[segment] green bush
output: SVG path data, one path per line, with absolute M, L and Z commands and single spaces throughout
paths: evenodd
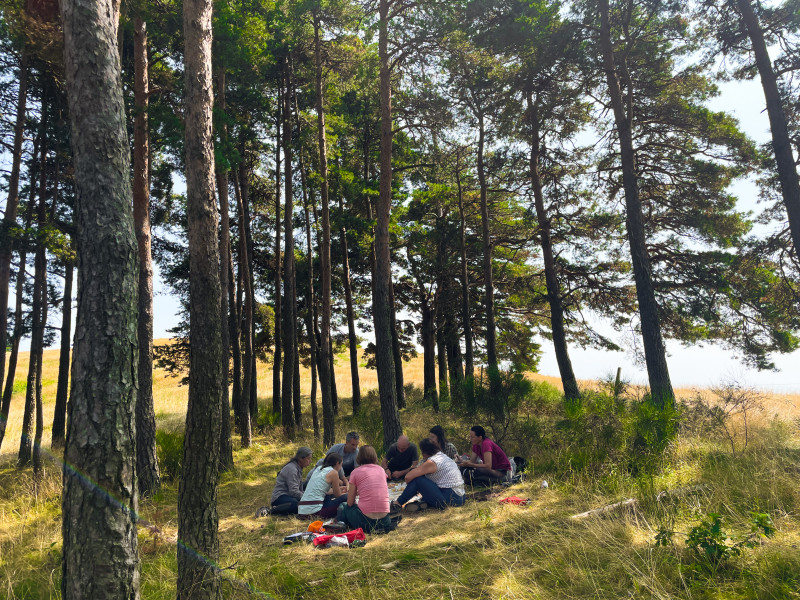
M 182 466 L 184 439 L 184 433 L 163 431 L 156 431 L 157 456 L 161 477 L 166 480 L 176 480 L 180 475 Z

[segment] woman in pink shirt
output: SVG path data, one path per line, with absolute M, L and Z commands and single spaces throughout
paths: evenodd
M 465 480 L 470 479 L 473 484 L 482 483 L 488 483 L 507 480 L 512 468 L 509 459 L 502 449 L 493 441 L 487 438 L 484 428 L 480 426 L 473 426 L 469 432 L 472 449 L 470 460 L 459 463 L 464 471 Z M 476 461 L 481 458 L 481 462 Z
M 375 449 L 367 444 L 359 449 L 356 461 L 360 466 L 354 469 L 350 476 L 347 503 L 340 505 L 338 518 L 353 528 L 361 527 L 365 532 L 371 532 L 377 529 L 391 530 L 391 521 L 389 517 L 390 508 L 387 481 L 385 472 L 379 464 Z M 356 496 L 359 497 L 356 505 Z

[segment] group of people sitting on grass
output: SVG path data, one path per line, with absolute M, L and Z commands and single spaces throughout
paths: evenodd
M 504 481 L 510 478 L 512 467 L 510 460 L 500 447 L 487 437 L 483 426 L 473 426 L 470 431 L 471 455 L 460 456 L 456 447 L 446 439 L 444 429 L 438 425 L 430 429 L 429 437 L 419 441 L 419 448 L 403 435 L 390 447 L 379 466 L 376 450 L 370 444 L 359 447 L 360 437 L 356 432 L 348 433 L 344 444 L 334 444 L 303 480 L 303 471 L 312 462 L 312 449 L 301 446 L 292 458 L 279 472 L 272 495 L 270 514 L 297 514 L 310 517 L 335 518 L 354 528 L 360 527 L 367 532 L 392 529 L 391 515 L 405 509 L 418 509 L 420 505 L 408 505 L 419 493 L 427 506 L 442 509 L 448 506 L 463 506 L 465 499 L 465 482 L 475 485 Z M 406 486 L 397 500 L 390 503 L 388 485 L 389 481 L 405 481 Z

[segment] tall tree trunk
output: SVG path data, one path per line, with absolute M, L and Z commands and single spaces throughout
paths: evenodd
M 219 203 L 220 229 L 219 242 L 221 297 L 220 311 L 222 323 L 221 338 L 223 358 L 222 363 L 222 396 L 220 442 L 220 470 L 224 472 L 233 468 L 233 461 L 230 416 L 229 380 L 230 358 L 230 323 L 229 308 L 230 274 L 230 224 L 227 168 L 216 165 L 216 180 Z M 225 94 L 226 78 L 225 70 L 221 67 L 217 72 L 217 92 L 216 99 L 218 110 L 224 115 L 226 108 L 226 98 Z M 223 119 L 219 134 L 220 141 L 223 148 L 227 145 L 227 127 Z
M 469 276 L 466 247 L 466 228 L 463 201 L 463 192 L 461 178 L 460 154 L 457 154 L 456 174 L 457 194 L 460 226 L 459 231 L 459 246 L 461 265 L 462 309 L 462 324 L 464 332 L 465 348 L 465 375 L 469 389 L 473 388 L 474 374 L 474 358 L 471 323 L 470 304 L 470 293 Z
M 390 328 L 392 339 L 392 351 L 395 368 L 395 392 L 398 409 L 406 408 L 403 371 L 403 363 L 396 317 L 396 310 L 393 283 L 390 278 L 389 294 L 390 310 Z
M 334 414 L 339 403 L 334 404 L 332 391 L 333 369 L 331 347 L 331 240 L 329 204 L 329 190 L 327 156 L 327 142 L 325 122 L 321 56 L 320 25 L 319 11 L 314 11 L 314 42 L 315 64 L 316 102 L 319 156 L 322 234 L 320 249 L 322 293 L 321 303 L 320 348 L 320 362 L 321 366 L 319 370 L 325 430 L 325 438 L 329 438 L 327 429 L 329 423 L 333 426 Z M 330 417 L 325 411 L 331 410 Z M 329 437 L 333 438 L 333 432 Z
M 374 324 L 376 340 L 376 360 L 383 427 L 384 449 L 388 449 L 402 433 L 395 390 L 396 380 L 391 331 L 391 273 L 389 239 L 389 223 L 392 195 L 392 118 L 391 95 L 391 71 L 388 44 L 388 26 L 390 1 L 380 0 L 379 7 L 380 112 L 381 122 L 379 195 L 376 208 L 375 247 L 376 265 L 373 287 L 374 299 Z
M 334 413 L 334 415 L 338 415 L 339 412 L 338 397 L 335 372 L 335 356 L 333 348 L 333 343 L 331 337 L 329 348 L 329 356 L 330 360 L 329 365 L 329 372 L 331 395 L 331 402 Z
M 42 380 L 43 348 L 44 329 L 47 323 L 48 305 L 46 257 L 43 247 L 41 260 L 43 264 L 44 280 L 39 291 L 41 308 L 40 331 L 34 329 L 32 337 L 31 354 L 32 356 L 34 343 L 38 344 L 37 352 L 39 356 L 36 362 L 35 385 L 35 430 L 32 456 L 34 479 L 36 486 L 40 482 L 43 469 L 41 444 L 42 440 L 44 423 L 43 416 Z M 37 263 L 39 258 L 37 254 Z
M 18 194 L 27 99 L 28 65 L 29 59 L 27 50 L 23 47 L 20 65 L 12 157 L 11 173 L 9 178 L 7 202 L 0 231 L 0 314 L 4 320 L 8 310 L 9 288 L 12 253 L 12 237 L 9 232 L 16 223 L 16 215 L 19 202 Z M 4 378 L 6 363 L 7 327 L 0 327 L 0 389 Z
M 39 162 L 39 196 L 37 214 L 37 234 L 31 324 L 31 342 L 21 437 L 17 465 L 21 468 L 28 465 L 32 459 L 35 429 L 37 402 L 37 391 L 40 387 L 41 364 L 43 356 L 43 341 L 46 315 L 47 287 L 47 276 L 46 253 L 43 234 L 47 224 L 46 206 L 47 186 L 47 156 L 48 150 L 46 140 L 49 110 L 46 88 L 42 91 L 40 128 L 42 139 Z
M 283 62 L 284 89 L 283 102 L 283 133 L 285 202 L 284 209 L 284 286 L 282 324 L 283 364 L 281 397 L 282 403 L 282 424 L 287 435 L 292 439 L 295 434 L 295 424 L 293 414 L 293 398 L 294 354 L 296 346 L 296 332 L 294 314 L 295 285 L 296 281 L 295 273 L 293 219 L 292 151 L 291 92 L 291 81 L 288 55 Z
M 156 450 L 156 426 L 152 392 L 153 384 L 152 372 L 153 352 L 153 271 L 151 251 L 151 227 L 149 210 L 150 196 L 150 154 L 148 114 L 149 97 L 149 85 L 146 23 L 138 16 L 134 21 L 134 69 L 135 73 L 134 94 L 136 110 L 134 122 L 134 161 L 133 194 L 134 224 L 137 238 L 139 262 L 138 298 L 138 329 L 139 351 L 138 388 L 136 408 L 137 466 L 137 478 L 140 496 L 150 496 L 160 488 L 160 478 Z
M 438 395 L 436 379 L 435 336 L 435 324 L 434 320 L 435 316 L 428 296 L 425 292 L 423 286 L 420 281 L 420 303 L 422 320 L 421 325 L 421 333 L 423 349 L 424 397 L 425 401 L 431 401 L 435 412 L 439 411 Z
M 248 250 L 244 225 L 245 217 L 241 179 L 245 176 L 244 167 L 240 166 L 237 183 L 234 187 L 237 203 L 237 208 L 239 227 L 239 268 L 240 288 L 243 292 L 244 298 L 244 305 L 242 309 L 241 332 L 244 339 L 244 351 L 242 359 L 243 367 L 241 395 L 239 409 L 239 428 L 242 448 L 248 448 L 251 444 L 253 415 L 251 415 L 249 398 L 252 381 L 252 365 L 253 345 L 252 328 L 250 324 L 252 317 L 252 307 L 250 303 L 249 285 L 250 279 L 248 273 L 249 269 Z
M 212 123 L 213 93 L 211 62 L 212 37 L 211 20 L 213 4 L 208 0 L 184 0 L 185 65 L 188 76 L 185 84 L 187 213 L 190 269 L 190 342 L 189 395 L 178 505 L 178 598 L 182 600 L 215 599 L 221 597 L 217 563 L 219 553 L 218 538 L 217 492 L 220 458 L 220 430 L 223 377 L 223 366 L 220 271 Z
M 322 393 L 323 425 L 323 441 L 324 445 L 329 446 L 335 443 L 335 422 L 336 408 L 333 401 L 336 401 L 334 372 L 332 366 L 332 355 L 330 344 L 328 348 L 329 360 L 323 360 L 322 343 L 322 337 L 317 320 L 316 314 L 313 326 L 317 336 L 318 356 L 317 363 L 321 389 L 328 388 L 331 392 L 329 398 L 330 402 L 325 402 L 325 397 Z M 320 231 L 320 226 L 315 202 L 312 206 L 315 230 Z M 321 256 L 321 236 L 318 235 L 318 251 Z M 323 380 L 323 375 L 328 378 Z M 327 380 L 327 384 L 323 383 Z
M 317 402 L 316 398 L 317 388 L 317 351 L 316 336 L 314 330 L 316 303 L 316 298 L 314 290 L 314 270 L 313 249 L 311 237 L 311 224 L 309 206 L 309 200 L 307 192 L 305 168 L 301 152 L 300 157 L 301 180 L 303 195 L 304 214 L 305 218 L 309 279 L 308 283 L 309 289 L 307 300 L 308 307 L 306 318 L 306 323 L 310 352 L 310 360 L 311 382 L 310 399 L 313 427 L 315 439 L 319 439 L 320 428 Z
M 245 170 L 240 181 L 240 187 L 244 213 L 244 232 L 247 251 L 248 268 L 245 273 L 248 278 L 248 284 L 244 291 L 249 295 L 249 312 L 248 321 L 251 339 L 249 405 L 251 423 L 258 423 L 258 410 L 257 393 L 258 389 L 257 366 L 257 360 L 255 348 L 256 331 L 255 314 L 256 310 L 255 291 L 254 264 L 253 250 L 254 246 L 251 228 L 252 216 L 250 206 L 250 176 L 250 170 Z
M 227 253 L 229 260 L 227 288 L 228 296 L 228 302 L 230 309 L 228 322 L 230 347 L 233 360 L 233 375 L 231 403 L 234 414 L 234 422 L 237 426 L 241 422 L 240 411 L 242 394 L 241 333 L 240 327 L 241 321 L 241 311 L 236 299 L 236 286 L 233 259 L 232 246 L 229 239 L 228 249 Z
M 8 372 L 5 382 L 0 410 L 0 449 L 4 440 L 10 409 L 10 405 L 13 392 L 20 342 L 24 333 L 24 321 L 22 312 L 24 287 L 26 279 L 27 253 L 27 240 L 20 246 L 19 255 L 19 266 L 16 280 L 14 324 L 11 345 L 11 351 L 9 355 Z M 25 219 L 25 232 L 29 231 L 31 227 L 35 202 L 36 185 L 30 185 L 29 199 Z M 38 161 L 31 160 L 30 181 L 35 180 Z M 38 154 L 39 135 L 34 139 L 34 157 Z
M 675 400 L 667 365 L 665 350 L 662 338 L 657 305 L 652 280 L 650 261 L 646 245 L 644 225 L 633 148 L 631 115 L 626 114 L 615 63 L 615 58 L 611 39 L 608 0 L 599 0 L 600 16 L 600 44 L 603 55 L 603 62 L 620 145 L 623 182 L 626 205 L 626 223 L 638 300 L 645 357 L 652 399 L 656 405 L 663 407 L 674 404 Z
M 436 324 L 434 333 L 436 341 L 438 374 L 439 382 L 439 393 L 440 401 L 445 402 L 450 402 L 449 379 L 447 365 L 447 357 L 444 330 L 444 322 L 443 311 L 441 308 L 441 292 L 439 292 L 437 302 L 438 309 L 435 316 Z
M 273 414 L 281 414 L 282 403 L 281 398 L 282 343 L 281 336 L 282 321 L 281 280 L 281 186 L 281 156 L 282 138 L 281 133 L 282 119 L 282 83 L 279 82 L 276 115 L 275 184 L 275 275 L 274 286 L 275 290 L 274 305 L 274 344 L 273 367 Z
M 538 117 L 530 92 L 527 97 L 527 104 L 532 132 L 530 162 L 530 175 L 534 195 L 535 207 L 540 234 L 540 245 L 542 249 L 547 293 L 551 316 L 551 328 L 555 353 L 563 385 L 565 398 L 570 401 L 580 399 L 580 394 L 577 382 L 569 356 L 565 329 L 563 304 L 553 251 L 551 235 L 550 219 L 545 211 L 541 177 L 539 169 L 541 146 Z
M 499 370 L 496 347 L 496 336 L 494 290 L 492 267 L 493 246 L 491 242 L 488 202 L 488 185 L 486 180 L 484 154 L 485 146 L 485 123 L 483 112 L 478 112 L 479 134 L 477 161 L 477 167 L 480 190 L 481 218 L 482 228 L 484 287 L 484 306 L 486 321 L 486 340 L 488 371 L 491 396 L 496 398 L 500 383 Z
M 792 149 L 786 117 L 776 75 L 773 69 L 762 30 L 750 0 L 737 0 L 737 4 L 751 42 L 765 97 L 778 173 L 783 198 L 786 208 L 796 257 L 800 257 L 800 182 Z
M 89 598 L 135 600 L 139 598 L 139 563 L 137 545 L 137 510 L 135 412 L 138 361 L 137 324 L 137 245 L 133 222 L 129 154 L 117 41 L 119 2 L 103 0 L 78 6 L 73 0 L 60 3 L 64 37 L 64 56 L 76 193 L 75 213 L 78 272 L 78 306 L 72 366 L 72 391 L 68 409 L 67 434 L 63 472 L 62 529 L 63 534 L 61 596 L 65 600 Z
M 342 244 L 343 266 L 343 284 L 345 296 L 347 325 L 348 325 L 348 341 L 350 360 L 352 395 L 352 405 L 353 415 L 358 414 L 361 402 L 361 394 L 360 387 L 358 345 L 356 332 L 349 263 L 347 239 L 347 231 L 343 224 L 340 233 Z M 343 200 L 340 194 L 339 199 L 340 214 L 344 215 Z
M 51 439 L 51 449 L 63 448 L 65 443 L 66 423 L 66 413 L 69 391 L 70 354 L 72 337 L 72 294 L 74 274 L 74 264 L 67 260 L 64 264 L 65 271 L 64 290 L 62 302 L 62 325 L 60 333 L 60 349 L 58 379 Z

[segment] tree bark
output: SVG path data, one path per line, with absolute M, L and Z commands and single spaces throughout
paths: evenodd
M 796 257 L 800 257 L 800 180 L 796 169 L 786 117 L 776 75 L 773 69 L 762 30 L 750 0 L 737 0 L 737 4 L 751 42 L 765 97 L 778 173 L 783 198 L 787 213 Z
M 220 430 L 223 377 L 221 294 L 212 121 L 213 93 L 211 64 L 212 32 L 211 26 L 212 4 L 209 0 L 185 0 L 183 9 L 185 48 L 186 81 L 185 86 L 187 211 L 190 271 L 190 342 L 189 397 L 178 505 L 178 599 L 216 599 L 221 597 L 217 563 L 219 553 L 218 538 L 217 491 L 220 457 Z
M 139 596 L 139 566 L 136 525 L 137 515 L 135 409 L 138 362 L 137 331 L 137 246 L 133 222 L 129 156 L 117 41 L 119 2 L 104 0 L 89 3 L 67 0 L 60 5 L 64 35 L 64 55 L 76 194 L 75 217 L 77 236 L 78 278 L 78 306 L 72 368 L 72 390 L 68 410 L 67 434 L 63 472 L 62 521 L 63 546 L 61 596 L 65 600 L 89 598 L 137 600 Z
M 565 329 L 563 304 L 553 251 L 550 220 L 545 210 L 541 177 L 539 168 L 541 148 L 541 142 L 536 111 L 531 95 L 527 95 L 527 103 L 532 131 L 530 162 L 530 174 L 534 197 L 535 207 L 540 234 L 540 245 L 542 249 L 547 293 L 551 316 L 551 328 L 555 353 L 563 385 L 565 398 L 570 401 L 580 399 L 580 393 L 569 355 Z
M 4 320 L 8 310 L 9 288 L 12 253 L 12 237 L 9 230 L 16 224 L 16 217 L 19 201 L 19 184 L 27 100 L 28 67 L 29 59 L 27 50 L 23 47 L 20 66 L 16 113 L 15 121 L 11 171 L 9 176 L 8 195 L 0 233 L 0 314 Z M 6 364 L 7 327 L 0 327 L 0 388 L 2 388 Z
M 65 443 L 66 423 L 66 412 L 69 393 L 69 378 L 72 332 L 72 294 L 74 275 L 74 265 L 71 260 L 64 263 L 65 272 L 64 291 L 62 302 L 62 325 L 60 333 L 60 347 L 58 379 L 51 439 L 51 449 L 63 448 Z
M 8 420 L 19 352 L 19 346 L 23 335 L 24 325 L 22 310 L 23 295 L 26 278 L 27 254 L 27 242 L 21 245 L 19 253 L 19 266 L 16 281 L 14 323 L 11 346 L 11 351 L 9 355 L 8 372 L 5 382 L 0 410 L 0 449 L 4 438 Z M 26 212 L 25 225 L 25 232 L 29 231 L 32 223 L 36 186 L 31 184 L 29 200 Z M 34 160 L 31 165 L 30 174 L 30 180 L 34 181 L 38 162 Z M 39 135 L 34 140 L 33 157 L 38 153 Z
M 281 397 L 282 403 L 282 424 L 287 435 L 292 439 L 295 434 L 296 423 L 293 414 L 293 398 L 294 356 L 296 345 L 296 332 L 294 314 L 295 282 L 296 284 L 294 253 L 293 217 L 292 130 L 290 101 L 291 97 L 291 84 L 289 61 L 288 55 L 283 62 L 284 91 L 283 100 L 283 139 L 284 161 L 284 235 L 284 258 L 283 267 L 284 271 L 282 328 L 283 364 Z
M 41 444 L 42 440 L 44 423 L 43 418 L 42 375 L 43 353 L 44 344 L 43 343 L 44 331 L 47 321 L 48 308 L 47 277 L 47 268 L 45 252 L 43 247 L 40 253 L 44 278 L 39 290 L 40 295 L 41 315 L 39 330 L 34 329 L 32 337 L 31 355 L 33 355 L 33 345 L 37 344 L 38 359 L 36 361 L 35 386 L 35 431 L 32 456 L 34 479 L 36 486 L 40 482 L 43 469 Z M 41 217 L 46 220 L 45 211 L 43 207 Z M 37 254 L 37 264 L 40 259 Z
M 466 247 L 466 228 L 463 201 L 463 192 L 461 180 L 461 174 L 460 155 L 457 155 L 456 173 L 457 195 L 460 225 L 459 230 L 459 246 L 461 265 L 462 307 L 462 324 L 464 332 L 465 348 L 465 375 L 469 387 L 472 388 L 474 379 L 474 356 L 472 336 L 470 306 L 470 293 L 469 276 Z
M 437 357 L 437 363 L 439 383 L 439 397 L 441 402 L 450 402 L 449 380 L 447 364 L 447 357 L 444 330 L 444 324 L 443 311 L 439 308 L 436 312 L 435 318 L 436 324 L 434 331 L 436 341 Z M 441 292 L 437 304 L 441 304 Z
M 396 380 L 391 331 L 391 273 L 389 239 L 389 223 L 392 195 L 392 123 L 390 58 L 388 48 L 388 26 L 390 1 L 380 0 L 379 7 L 380 112 L 381 124 L 379 194 L 376 209 L 375 246 L 376 267 L 373 285 L 374 301 L 374 324 L 376 340 L 376 360 L 383 427 L 384 449 L 388 449 L 402 433 L 395 391 Z
M 244 305 L 242 310 L 241 331 L 244 341 L 244 351 L 242 359 L 243 367 L 241 395 L 238 409 L 240 422 L 239 427 L 242 448 L 247 448 L 251 445 L 253 416 L 251 415 L 249 398 L 252 381 L 252 363 L 253 345 L 252 328 L 250 324 L 252 317 L 252 307 L 250 303 L 249 284 L 250 286 L 248 251 L 244 224 L 245 218 L 241 180 L 246 174 L 241 166 L 239 172 L 238 185 L 234 186 L 237 203 L 237 207 L 239 226 L 239 268 L 240 286 L 243 290 L 244 298 Z
M 398 409 L 406 408 L 404 385 L 403 364 L 398 329 L 396 319 L 396 310 L 393 283 L 390 278 L 389 296 L 390 308 L 390 329 L 392 337 L 392 351 L 395 368 L 395 382 L 396 392 L 395 392 Z
M 675 400 L 667 365 L 665 350 L 662 338 L 657 305 L 652 280 L 650 261 L 646 245 L 644 225 L 633 149 L 631 116 L 626 113 L 618 78 L 611 38 L 608 0 L 599 0 L 600 16 L 600 43 L 606 77 L 620 145 L 623 182 L 626 206 L 626 223 L 638 300 L 645 357 L 652 399 L 656 405 L 663 407 L 674 404 Z
M 33 456 L 37 406 L 37 399 L 40 395 L 41 385 L 40 377 L 43 354 L 43 340 L 46 316 L 47 286 L 47 267 L 43 233 L 47 223 L 46 207 L 47 193 L 47 157 L 48 149 L 46 141 L 49 111 L 47 92 L 43 89 L 41 104 L 42 105 L 40 127 L 42 142 L 40 147 L 37 222 L 37 234 L 31 322 L 31 341 L 22 428 L 17 466 L 21 468 L 29 464 Z
M 355 322 L 348 252 L 347 235 L 346 226 L 342 225 L 340 233 L 342 244 L 343 266 L 343 284 L 345 296 L 347 325 L 348 325 L 348 342 L 350 359 L 353 415 L 358 414 L 361 403 L 359 368 L 359 357 L 357 337 L 355 327 Z M 340 214 L 344 215 L 343 200 L 340 194 L 339 201 Z
M 321 300 L 320 351 L 320 380 L 323 411 L 332 410 L 330 417 L 324 414 L 325 437 L 328 437 L 327 424 L 333 424 L 333 414 L 335 410 L 332 393 L 333 370 L 331 348 L 331 239 L 329 203 L 329 188 L 327 158 L 327 143 L 324 108 L 324 96 L 323 92 L 319 11 L 314 11 L 314 44 L 317 122 L 320 178 L 321 216 L 321 228 L 322 236 L 320 249 L 322 294 Z
M 248 284 L 244 291 L 249 294 L 249 314 L 248 321 L 251 339 L 249 406 L 251 423 L 258 423 L 258 393 L 257 360 L 255 347 L 256 331 L 255 315 L 256 309 L 254 268 L 253 264 L 254 260 L 253 251 L 254 247 L 251 228 L 252 216 L 250 206 L 250 170 L 244 169 L 240 181 L 240 187 L 244 213 L 244 232 L 247 251 L 248 270 L 244 273 L 248 276 Z
M 480 191 L 481 218 L 482 230 L 483 253 L 484 289 L 484 306 L 486 321 L 486 335 L 487 357 L 490 391 L 493 397 L 497 397 L 500 381 L 496 345 L 495 305 L 494 300 L 494 289 L 492 269 L 492 254 L 493 247 L 491 239 L 488 205 L 488 188 L 485 171 L 484 151 L 485 147 L 485 124 L 483 112 L 478 111 L 479 135 L 477 162 L 477 167 Z
M 281 414 L 282 405 L 281 396 L 282 344 L 281 335 L 282 322 L 281 279 L 281 185 L 281 152 L 282 142 L 281 135 L 282 85 L 280 81 L 278 85 L 276 117 L 275 182 L 275 265 L 274 328 L 273 383 L 273 414 Z
M 422 322 L 421 323 L 421 333 L 423 349 L 424 399 L 431 401 L 435 412 L 439 412 L 438 394 L 436 382 L 435 332 L 435 315 L 428 297 L 420 283 L 420 302 Z
M 138 16 L 134 21 L 134 69 L 135 73 L 134 96 L 136 109 L 134 123 L 134 165 L 133 190 L 134 224 L 137 238 L 139 262 L 138 297 L 138 330 L 139 352 L 138 387 L 136 410 L 137 464 L 137 478 L 140 496 L 150 496 L 160 488 L 160 479 L 156 450 L 156 426 L 152 392 L 153 384 L 152 373 L 153 351 L 153 271 L 151 249 L 151 227 L 149 210 L 150 196 L 150 160 L 148 111 L 149 97 L 149 85 L 146 23 Z
M 308 283 L 309 289 L 307 301 L 308 306 L 306 318 L 306 323 L 310 352 L 310 363 L 311 381 L 310 400 L 314 435 L 315 439 L 319 439 L 320 429 L 318 409 L 316 398 L 317 390 L 317 351 L 316 336 L 314 330 L 316 303 L 316 296 L 314 290 L 314 270 L 313 249 L 311 237 L 311 225 L 308 195 L 306 189 L 306 179 L 305 168 L 301 153 L 300 157 L 301 179 L 303 194 L 303 199 L 306 233 L 309 279 Z
M 220 229 L 219 246 L 221 295 L 220 311 L 222 323 L 221 338 L 223 358 L 222 363 L 222 396 L 220 442 L 220 471 L 224 472 L 233 468 L 233 461 L 230 418 L 229 378 L 230 360 L 230 327 L 229 306 L 230 274 L 230 223 L 227 167 L 216 164 L 216 180 L 219 203 Z M 221 68 L 217 70 L 217 91 L 216 100 L 218 109 L 223 115 L 227 107 L 225 94 L 226 78 L 225 70 Z M 221 144 L 224 148 L 227 141 L 227 126 L 223 120 L 219 133 Z
M 241 421 L 240 414 L 242 391 L 242 361 L 240 340 L 241 336 L 241 315 L 240 306 L 236 299 L 236 284 L 234 276 L 234 269 L 232 247 L 229 239 L 227 254 L 229 262 L 227 288 L 228 292 L 229 314 L 229 338 L 233 363 L 233 378 L 231 402 L 234 414 L 234 423 L 238 425 Z

